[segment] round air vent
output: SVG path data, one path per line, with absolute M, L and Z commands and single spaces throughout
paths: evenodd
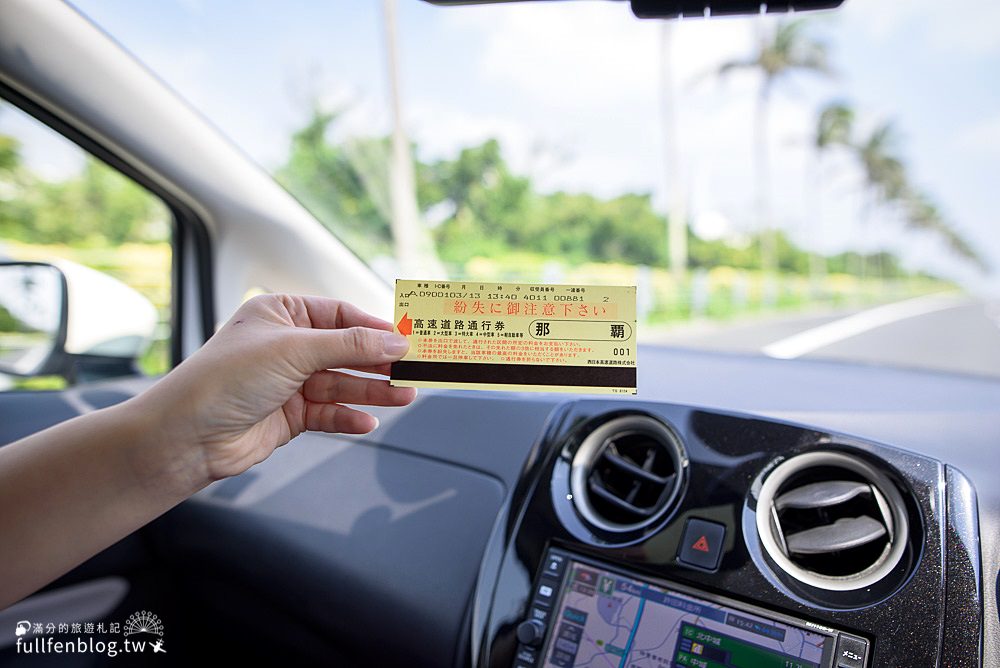
M 895 486 L 885 475 L 863 460 L 839 452 L 815 452 L 794 457 L 777 466 L 765 479 L 758 497 L 756 517 L 757 530 L 765 550 L 777 566 L 796 579 L 811 586 L 832 591 L 846 591 L 869 587 L 889 574 L 899 562 L 906 548 L 908 533 L 907 515 L 903 499 Z
M 681 446 L 671 431 L 661 423 L 649 417 L 638 415 L 629 415 L 609 420 L 585 437 L 573 459 L 570 475 L 570 484 L 575 506 L 581 516 L 592 526 L 611 532 L 628 532 L 648 526 L 662 517 L 678 497 L 682 482 L 680 474 L 686 462 Z

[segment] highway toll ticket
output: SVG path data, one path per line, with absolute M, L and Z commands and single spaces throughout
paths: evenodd
M 410 340 L 409 353 L 391 367 L 390 385 L 463 389 L 622 394 L 636 394 L 636 290 L 634 286 L 602 286 L 396 280 L 394 328 Z

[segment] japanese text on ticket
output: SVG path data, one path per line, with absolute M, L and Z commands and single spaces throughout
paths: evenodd
M 636 292 L 634 286 L 545 285 L 397 280 L 395 298 L 395 329 L 410 339 L 410 349 L 405 357 L 392 365 L 390 382 L 395 386 L 434 387 L 467 389 L 628 394 L 636 394 Z

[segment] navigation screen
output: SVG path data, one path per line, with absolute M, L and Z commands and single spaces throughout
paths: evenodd
M 662 668 L 685 667 L 708 668 L 820 668 L 826 636 L 633 579 L 586 564 L 570 562 L 562 597 L 553 620 L 554 629 L 544 655 L 546 667 L 562 668 Z

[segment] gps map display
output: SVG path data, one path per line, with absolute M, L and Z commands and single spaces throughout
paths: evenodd
M 546 668 L 672 668 L 676 666 L 704 668 L 820 668 L 826 636 L 715 603 L 683 594 L 577 562 L 572 561 L 554 621 L 554 630 L 544 654 Z

